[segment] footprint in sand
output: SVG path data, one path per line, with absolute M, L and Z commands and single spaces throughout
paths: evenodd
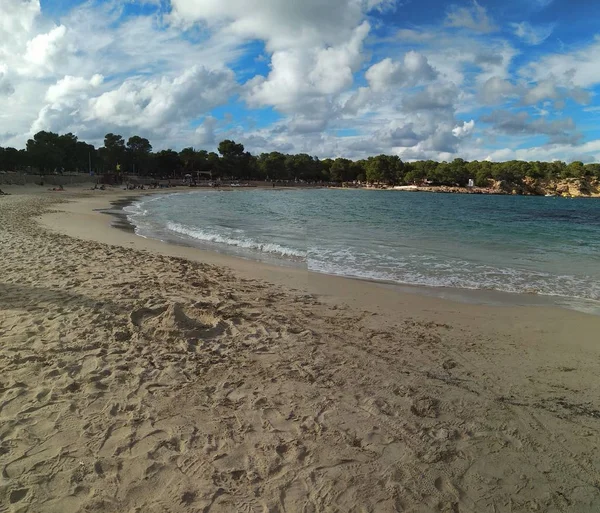
M 21 489 L 17 489 L 10 492 L 9 499 L 9 501 L 12 505 L 21 501 L 27 496 L 29 489 L 27 488 L 23 488 Z

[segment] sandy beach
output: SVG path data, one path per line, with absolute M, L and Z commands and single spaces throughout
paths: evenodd
M 390 286 L 311 273 L 299 268 L 276 267 L 142 238 L 111 226 L 112 217 L 98 211 L 129 195 L 124 191 L 41 192 L 13 187 L 0 203 L 0 511 L 23 512 L 461 512 L 600 512 L 600 317 L 545 304 L 479 304 L 402 291 Z

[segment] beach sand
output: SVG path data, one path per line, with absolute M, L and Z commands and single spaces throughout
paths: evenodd
M 122 192 L 15 193 L 0 199 L 0 511 L 39 512 L 512 512 L 596 512 L 600 510 L 600 317 L 548 306 L 495 306 L 452 301 L 367 282 L 317 275 L 299 269 L 274 267 L 150 240 L 110 227 L 110 217 L 95 211 L 126 195 Z

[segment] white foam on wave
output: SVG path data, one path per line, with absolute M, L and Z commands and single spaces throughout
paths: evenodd
M 191 238 L 202 242 L 222 244 L 239 248 L 257 251 L 290 258 L 297 258 L 304 259 L 307 253 L 293 248 L 286 247 L 276 243 L 270 243 L 260 242 L 250 238 L 238 236 L 239 237 L 230 236 L 214 231 L 186 226 L 178 223 L 168 222 L 167 225 L 168 230 Z
M 546 273 L 478 265 L 464 261 L 435 262 L 432 258 L 423 258 L 418 255 L 411 255 L 393 264 L 387 259 L 378 260 L 371 255 L 354 255 L 347 259 L 348 251 L 344 250 L 339 252 L 331 251 L 319 253 L 311 250 L 308 260 L 308 268 L 313 271 L 329 274 L 402 284 L 432 287 L 447 287 L 471 290 L 493 290 L 510 293 L 544 295 L 595 301 L 600 300 L 600 285 L 595 286 L 585 279 L 574 276 L 559 276 Z

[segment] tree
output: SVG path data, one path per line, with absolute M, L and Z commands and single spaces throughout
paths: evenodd
M 121 166 L 124 164 L 126 153 L 125 142 L 122 136 L 110 133 L 107 133 L 104 139 L 104 148 L 102 152 L 108 170 L 113 171 L 117 169 L 117 166 Z
M 157 170 L 160 176 L 164 178 L 175 178 L 181 175 L 182 165 L 179 155 L 176 151 L 169 149 L 160 151 L 156 154 L 155 158 Z
M 569 164 L 564 170 L 561 177 L 568 178 L 579 178 L 583 177 L 585 173 L 585 169 L 584 164 L 580 161 L 576 161 Z
M 249 153 L 245 153 L 243 145 L 230 140 L 224 140 L 218 145 L 218 150 L 222 157 L 220 164 L 219 174 L 228 177 L 247 177 L 249 173 L 250 167 L 251 156 Z
M 290 179 L 308 181 L 316 181 L 321 179 L 321 166 L 319 160 L 306 154 L 298 154 L 296 155 L 288 155 L 285 160 L 286 174 Z
M 330 171 L 330 177 L 331 181 L 336 182 L 341 182 L 348 181 L 352 178 L 351 171 L 352 161 L 348 159 L 342 158 L 337 158 L 331 166 Z
M 467 185 L 470 178 L 470 172 L 467 166 L 467 162 L 460 158 L 456 158 L 449 166 L 449 185 L 458 185 L 463 187 Z
M 68 133 L 63 135 L 59 135 L 56 140 L 56 144 L 60 155 L 60 167 L 66 171 L 75 171 L 78 169 L 77 160 L 77 147 L 78 137 L 71 133 Z
M 259 156 L 258 161 L 258 167 L 262 176 L 266 179 L 271 180 L 281 180 L 288 179 L 286 163 L 286 155 L 278 152 L 272 152 L 270 153 L 264 153 Z
M 585 167 L 585 172 L 586 176 L 595 176 L 595 177 L 600 179 L 600 164 L 593 163 L 591 164 L 587 164 Z
M 361 161 L 352 162 L 350 168 L 350 175 L 351 181 L 366 182 L 366 161 L 360 160 Z
M 31 165 L 36 168 L 42 173 L 50 171 L 56 171 L 60 169 L 63 159 L 63 154 L 60 147 L 58 134 L 44 131 L 40 131 L 34 135 L 33 139 L 29 139 L 26 146 L 28 157 Z
M 215 177 L 221 176 L 221 160 L 218 154 L 214 152 L 210 152 L 207 156 L 206 162 L 207 166 L 206 172 L 207 171 L 211 172 Z
M 152 153 L 152 146 L 149 140 L 136 135 L 129 138 L 126 145 L 122 136 L 112 133 L 106 134 L 103 147 L 97 150 L 72 133 L 62 134 L 40 131 L 27 141 L 26 149 L 0 148 L 0 170 L 13 171 L 33 167 L 41 173 L 74 171 L 87 172 L 90 166 L 99 171 L 114 172 L 119 164 L 123 171 L 134 168 L 138 174 L 176 178 L 186 173 L 211 172 L 213 177 L 229 177 L 233 179 L 255 179 L 345 182 L 359 181 L 379 182 L 391 185 L 399 183 L 416 184 L 428 180 L 437 185 L 466 185 L 471 178 L 479 186 L 489 186 L 491 180 L 502 181 L 510 185 L 509 189 L 520 189 L 526 179 L 541 181 L 574 178 L 584 180 L 600 179 L 600 164 L 585 164 L 581 161 L 565 162 L 532 162 L 516 160 L 506 162 L 466 161 L 458 157 L 451 162 L 419 161 L 405 163 L 397 156 L 383 154 L 356 161 L 344 158 L 322 160 L 304 153 L 287 155 L 279 152 L 262 153 L 258 158 L 246 151 L 243 145 L 231 140 L 223 140 L 218 147 L 219 154 L 189 147 L 178 153 L 170 149 Z
M 143 171 L 146 171 L 149 164 L 152 147 L 148 139 L 136 135 L 129 138 L 127 142 L 127 148 L 131 161 L 132 166 L 134 169 L 136 174 L 142 174 Z
M 371 183 L 376 182 L 382 182 L 391 185 L 402 181 L 404 177 L 404 167 L 403 163 L 398 156 L 379 155 L 375 157 L 371 157 L 367 160 L 365 165 L 366 171 L 366 180 Z
M 325 159 L 320 162 L 321 166 L 321 175 L 323 180 L 326 181 L 333 181 L 331 178 L 331 168 L 334 162 L 334 160 L 330 158 L 326 158 L 328 159 Z
M 23 167 L 25 163 L 23 160 L 23 155 L 16 149 L 11 147 L 3 148 L 0 147 L 0 170 L 7 171 L 15 171 L 21 167 Z

